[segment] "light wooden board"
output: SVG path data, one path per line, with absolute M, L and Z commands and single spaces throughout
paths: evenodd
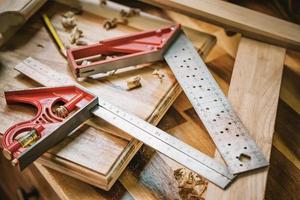
M 220 56 L 224 55 L 225 59 L 229 54 L 232 58 L 236 57 L 237 48 L 242 34 L 237 34 L 233 36 L 227 36 L 223 28 L 198 20 L 182 14 L 177 13 L 173 11 L 164 11 L 170 18 L 181 23 L 198 30 L 208 33 L 212 34 L 218 38 L 217 43 L 205 61 L 208 62 L 215 60 L 220 60 Z M 300 114 L 300 92 L 296 92 L 300 90 L 300 53 L 292 50 L 287 50 L 284 64 L 285 66 L 283 73 L 282 84 L 280 92 L 280 98 L 284 101 L 298 113 Z M 266 11 L 257 6 L 253 7 L 261 11 Z M 276 15 L 276 12 L 269 11 L 268 14 Z
M 296 147 L 299 142 L 299 122 L 298 124 L 299 116 L 295 112 L 282 101 L 281 101 L 276 119 L 276 133 L 274 135 L 270 170 L 268 177 L 266 194 L 265 199 L 297 199 L 300 186 L 299 177 L 300 172 L 294 169 L 299 165 L 299 148 Z M 208 62 L 207 64 L 225 94 L 228 90 L 236 52 L 236 47 L 239 35 L 231 36 L 227 36 L 222 29 L 213 25 L 173 12 L 167 11 L 162 11 L 174 20 L 184 24 L 195 29 L 211 33 L 217 37 L 217 44 L 205 60 Z M 175 135 L 190 144 L 204 152 L 213 155 L 214 147 L 209 138 L 207 138 L 207 133 L 201 127 L 201 122 L 190 115 L 192 109 L 190 104 L 184 95 L 180 95 L 175 102 L 172 107 L 164 117 L 160 123 L 160 127 Z M 284 74 L 288 68 L 290 72 L 299 73 L 299 61 L 297 53 L 289 51 L 286 57 Z M 293 87 L 299 87 L 299 76 L 287 76 L 289 81 L 294 82 Z M 294 99 L 300 94 L 299 90 L 295 90 L 290 96 Z M 280 97 L 283 101 L 282 90 L 284 87 L 289 88 L 282 82 L 281 87 Z M 291 99 L 284 97 L 284 101 L 288 104 Z M 191 137 L 199 138 L 194 141 Z M 295 109 L 298 107 L 294 106 L 291 108 Z M 179 167 L 175 165 L 175 170 Z M 283 81 L 286 75 L 283 75 Z M 183 117 L 185 120 L 180 119 Z
M 294 138 L 299 136 L 299 132 L 298 121 L 294 121 L 296 115 L 285 112 L 276 123 L 282 124 L 280 131 L 280 140 L 278 140 L 279 136 L 274 135 L 274 141 L 273 146 L 286 156 L 280 160 L 273 148 L 272 153 L 271 165 L 274 166 L 269 173 L 267 193 L 266 199 L 297 199 L 297 192 L 300 189 L 299 178 L 290 168 L 286 168 L 285 162 L 289 162 L 288 157 L 295 166 L 299 166 L 299 158 L 293 153 L 298 151 L 298 146 L 291 147 L 297 144 Z M 168 197 L 162 195 L 156 191 L 152 190 L 153 185 L 161 189 L 161 193 L 172 187 L 160 187 L 160 180 L 156 180 L 151 187 L 145 183 L 142 190 L 140 190 L 141 181 L 137 173 L 137 179 L 133 179 L 132 168 L 139 162 L 131 161 L 131 167 L 127 168 L 125 172 L 132 172 L 125 175 L 123 174 L 120 182 L 124 184 L 126 180 L 131 183 L 128 188 L 128 191 L 132 191 L 132 197 L 123 189 L 117 181 L 116 186 L 112 189 L 115 195 L 97 189 L 65 175 L 39 165 L 39 169 L 43 168 L 43 175 L 47 177 L 47 181 L 54 187 L 56 192 L 59 192 L 62 199 L 116 199 L 130 199 L 134 196 L 138 199 L 149 197 L 156 199 L 165 199 Z M 183 123 L 176 113 L 173 108 L 168 111 L 167 116 L 161 122 L 160 127 L 179 138 L 206 153 L 213 155 L 214 151 L 213 144 L 205 131 L 201 126 L 201 123 L 189 116 L 185 110 L 192 110 L 191 106 L 185 97 L 182 94 L 176 101 L 174 107 L 187 121 Z M 197 22 L 189 17 L 179 16 L 172 15 L 172 19 L 198 30 L 215 34 L 214 31 L 218 31 L 216 34 L 222 50 L 215 53 L 214 58 L 209 60 L 208 64 L 223 91 L 227 94 L 228 84 L 229 84 L 234 60 L 232 57 L 236 51 L 228 52 L 236 42 L 231 40 L 234 38 L 227 36 L 216 29 L 212 25 L 201 22 Z M 165 11 L 162 12 L 156 9 L 140 7 L 145 11 L 162 16 L 168 20 L 169 16 L 164 16 Z M 298 66 L 299 62 L 295 54 L 287 67 L 294 66 Z M 173 123 L 178 123 L 177 127 L 172 126 Z M 280 117 L 280 111 L 279 109 L 277 118 Z M 281 105 L 281 110 L 286 110 L 286 105 L 283 109 Z M 197 137 L 197 140 L 194 140 L 190 137 Z M 153 197 L 155 193 L 161 195 Z M 152 180 L 148 178 L 149 185 Z M 299 91 L 293 94 L 299 95 Z M 190 130 L 187 134 L 186 129 Z M 126 178 L 131 177 L 130 181 Z M 226 40 L 226 44 L 222 43 Z M 209 54 L 208 58 L 212 58 Z M 18 82 L 13 83 L 18 85 Z M 275 165 L 272 164 L 276 161 Z
M 118 177 L 129 161 L 142 144 L 131 137 L 126 139 L 113 136 L 105 129 L 112 130 L 102 122 L 104 129 L 98 130 L 92 127 L 84 127 L 76 132 L 74 137 L 69 138 L 45 155 L 42 160 L 42 163 L 55 169 L 77 178 L 81 180 L 108 190 Z M 150 121 L 159 119 L 159 115 L 165 111 L 170 103 L 176 95 L 178 86 L 171 74 L 166 65 L 148 67 L 132 72 L 123 74 L 107 79 L 84 82 L 84 86 L 100 92 L 101 96 L 122 107 L 136 114 L 145 119 L 150 117 Z M 1 55 L 5 69 L 13 68 L 13 66 L 28 56 L 32 56 L 41 60 L 47 60 L 53 68 L 63 73 L 67 73 L 71 76 L 70 72 L 65 60 L 58 54 L 54 44 L 43 27 L 38 15 L 36 15 L 32 22 L 22 30 L 22 34 L 15 37 L 10 45 L 15 45 L 17 48 L 13 51 L 4 51 Z M 99 27 L 104 19 L 88 14 L 84 14 L 78 17 L 79 26 L 84 26 L 85 37 L 94 42 L 98 40 L 131 32 L 136 30 L 129 28 L 107 32 Z M 48 15 L 52 16 L 52 20 L 65 42 L 68 36 L 62 30 L 60 22 L 61 14 L 69 9 L 65 7 L 56 5 L 49 5 L 47 11 Z M 126 78 L 139 74 L 143 77 L 142 84 L 142 88 L 129 92 L 126 90 L 125 83 Z M 7 117 L 1 128 L 2 133 L 10 125 L 21 120 L 15 118 L 13 113 L 14 107 L 4 110 L 6 104 L 2 104 L 3 116 L 10 112 L 11 118 Z M 165 81 L 161 83 L 158 79 L 151 74 L 154 68 L 160 68 L 162 72 L 166 75 Z M 2 83 L 1 89 L 13 89 L 15 86 L 8 81 Z M 13 78 L 2 73 L 3 81 Z M 24 46 L 18 47 L 20 41 L 26 42 Z M 36 37 L 32 37 L 32 30 L 37 31 Z M 40 49 L 36 44 L 41 44 L 46 48 Z M 48 59 L 46 54 L 51 54 L 52 58 Z M 19 119 L 23 116 L 19 114 Z
M 163 8 L 174 10 L 181 13 L 204 20 L 214 24 L 219 25 L 227 29 L 239 32 L 248 37 L 284 47 L 300 50 L 300 26 L 296 24 L 292 23 L 264 14 L 224 1 L 216 0 L 167 0 L 163 1 L 159 0 L 141 0 Z
M 274 130 L 275 119 L 282 75 L 283 65 L 285 54 L 285 49 L 262 43 L 250 39 L 242 38 L 239 47 L 235 63 L 228 95 L 230 101 L 243 122 L 250 132 L 251 136 L 254 138 L 266 157 L 270 159 L 270 155 Z M 266 168 L 259 171 L 242 175 L 225 191 L 218 188 L 210 184 L 209 185 L 206 198 L 209 199 L 264 199 L 265 188 L 267 179 L 268 169 Z
M 41 162 L 52 168 L 89 183 L 107 189 L 112 185 L 141 144 L 135 140 L 114 129 L 106 123 L 100 121 L 101 129 L 84 126 L 73 136 L 69 138 L 46 154 L 42 157 Z M 90 80 L 81 84 L 92 90 L 101 91 L 103 98 L 110 99 L 113 103 L 125 108 L 128 112 L 133 112 L 143 118 L 148 120 L 153 123 L 157 123 L 160 118 L 170 105 L 180 90 L 172 74 L 166 65 L 157 63 L 147 68 L 143 68 L 127 73 L 123 73 L 106 79 L 96 80 Z M 32 56 L 50 65 L 56 70 L 72 76 L 67 66 L 65 61 L 59 54 L 54 44 L 49 38 L 48 34 L 42 26 L 39 16 L 37 15 L 21 30 L 22 34 L 15 36 L 13 41 L 1 53 L 2 62 L 5 71 L 1 75 L 3 80 L 1 90 L 18 87 L 33 86 L 25 77 L 18 76 L 16 72 L 12 71 L 13 66 L 28 56 Z M 106 32 L 100 27 L 105 19 L 84 12 L 82 16 L 77 16 L 79 27 L 84 30 L 85 38 L 89 43 L 130 32 L 137 30 L 129 27 L 121 26 L 114 30 Z M 63 31 L 60 23 L 60 15 L 69 9 L 62 5 L 55 5 L 49 4 L 40 12 L 47 12 L 62 38 L 67 43 L 68 38 L 67 33 Z M 21 115 L 12 108 L 7 108 L 2 100 L 3 116 L 9 112 L 9 116 L 2 125 L 1 130 L 2 132 L 10 125 L 29 116 Z M 129 92 L 125 90 L 125 79 L 136 74 L 141 74 L 143 78 L 142 82 L 143 87 Z M 205 53 L 207 52 L 209 45 L 214 43 L 214 38 L 204 34 L 193 31 L 193 37 L 198 39 L 198 48 Z M 152 75 L 152 71 L 157 68 L 161 70 L 166 76 L 162 82 Z M 15 77 L 22 83 L 9 83 Z M 110 133 L 121 136 L 121 137 L 111 135 Z M 52 58 L 47 57 L 50 53 Z M 114 98 L 117 94 L 118 98 Z M 87 146 L 91 148 L 83 148 Z M 44 48 L 40 47 L 41 44 Z
M 46 0 L 24 0 L 20 1 L 16 0 L 1 0 L 0 3 L 0 25 L 1 23 L 0 30 L 0 46 L 4 44 L 25 22 L 45 3 L 46 3 Z

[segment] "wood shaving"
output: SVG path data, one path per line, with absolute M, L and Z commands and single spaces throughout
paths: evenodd
M 141 10 L 137 8 L 130 8 L 128 11 L 123 9 L 120 11 L 120 12 L 121 17 L 130 18 L 128 17 L 139 16 L 141 11 Z
M 75 13 L 72 11 L 69 11 L 65 12 L 62 16 L 65 18 L 71 18 L 75 16 Z
M 112 19 L 106 20 L 103 25 L 103 28 L 107 30 L 113 29 L 113 28 L 117 27 L 118 24 L 126 25 L 128 24 L 128 20 L 123 18 L 122 19 L 114 18 Z
M 157 69 L 156 69 L 152 72 L 152 76 L 153 75 L 157 76 L 160 80 L 162 83 L 162 81 L 165 76 L 164 74 L 160 73 L 161 72 Z
M 141 78 L 140 75 L 138 75 L 133 77 L 132 77 L 126 80 L 127 84 L 127 90 L 131 90 L 135 88 L 141 87 L 142 86 L 140 80 L 141 82 Z
M 77 25 L 76 22 L 75 18 L 73 17 L 68 18 L 64 17 L 63 17 L 61 21 L 62 24 L 64 28 L 69 29 L 73 28 Z
M 83 40 L 77 40 L 76 43 L 77 46 L 86 46 L 87 44 L 87 42 Z
M 71 44 L 75 44 L 79 39 L 79 38 L 83 37 L 83 33 L 82 30 L 80 30 L 76 25 L 75 29 L 74 27 L 70 36 L 70 42 Z
M 75 13 L 72 11 L 68 11 L 61 16 L 63 16 L 61 22 L 64 28 L 69 29 L 73 28 L 77 25 L 76 22 Z
M 174 176 L 178 183 L 179 193 L 182 199 L 187 200 L 205 200 L 202 196 L 206 190 L 207 188 L 208 182 L 203 178 L 197 174 L 185 168 L 180 168 L 174 171 Z

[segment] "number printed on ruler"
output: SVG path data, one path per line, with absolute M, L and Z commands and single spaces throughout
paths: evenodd
M 193 46 L 182 32 L 164 55 L 165 59 L 172 70 L 176 78 L 180 84 L 209 133 L 219 151 L 229 167 L 230 171 L 235 174 L 262 167 L 269 165 L 268 164 L 263 155 L 252 138 L 248 134 L 246 129 L 236 114 L 225 96 Z

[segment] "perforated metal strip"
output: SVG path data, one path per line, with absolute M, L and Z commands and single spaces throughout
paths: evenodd
M 128 113 L 100 98 L 99 99 L 99 105 L 93 110 L 93 114 L 105 120 L 128 133 L 134 137 L 158 151 L 183 165 L 201 175 L 210 181 L 222 188 L 225 188 L 236 177 L 228 171 L 226 166 L 213 159 L 199 151 L 161 130 L 141 119 Z M 15 67 L 18 71 L 30 77 L 36 81 L 46 86 L 53 86 L 63 84 L 69 84 L 73 81 L 63 75 L 56 72 L 47 66 L 31 58 L 29 58 Z
M 103 100 L 99 100 L 99 108 L 92 113 L 119 128 L 124 131 L 128 133 L 145 144 L 149 146 L 181 164 L 206 178 L 220 187 L 224 188 L 235 178 L 228 170 L 224 165 L 206 155 L 156 127 L 135 116 L 123 111 L 119 108 L 108 103 Z
M 269 165 L 253 139 L 249 136 L 248 132 L 235 112 L 227 99 L 212 76 L 205 64 L 191 43 L 182 32 L 173 43 L 164 55 L 166 61 L 172 70 L 175 76 L 194 108 L 210 135 L 229 168 L 232 173 L 235 174 Z

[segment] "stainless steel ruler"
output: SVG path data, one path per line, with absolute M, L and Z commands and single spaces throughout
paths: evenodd
M 177 37 L 164 55 L 165 59 L 181 86 L 210 135 L 226 163 L 231 173 L 236 174 L 258 168 L 269 165 L 264 156 L 255 142 L 249 135 L 247 130 L 244 126 L 227 99 L 212 76 L 205 64 L 198 54 L 192 44 L 182 32 Z
M 126 132 L 142 142 L 190 169 L 206 178 L 220 187 L 224 188 L 236 177 L 230 173 L 227 167 L 222 164 L 190 146 L 143 120 L 133 115 L 126 112 L 104 100 L 102 97 L 99 97 L 99 104 L 91 111 L 95 116 L 99 117 Z M 63 84 L 75 83 L 67 77 L 54 71 L 47 66 L 40 63 L 32 58 L 28 58 L 14 68 L 41 84 L 45 86 L 55 86 Z

